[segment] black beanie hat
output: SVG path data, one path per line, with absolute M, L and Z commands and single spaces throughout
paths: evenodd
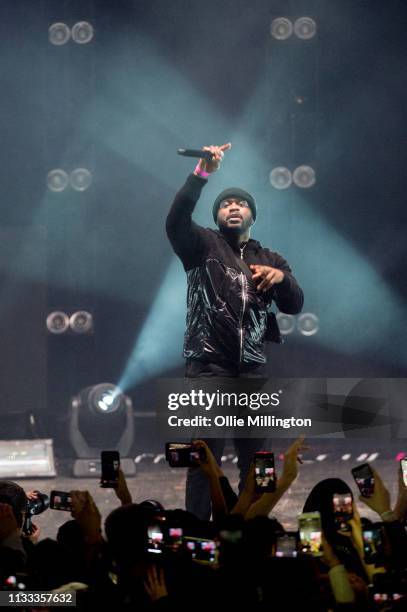
M 234 187 L 231 187 L 221 192 L 217 197 L 214 203 L 213 208 L 213 217 L 216 224 L 217 222 L 217 217 L 219 208 L 222 201 L 227 200 L 231 198 L 235 198 L 247 201 L 253 217 L 253 222 L 256 220 L 257 210 L 256 204 L 254 199 L 249 193 L 242 189 Z

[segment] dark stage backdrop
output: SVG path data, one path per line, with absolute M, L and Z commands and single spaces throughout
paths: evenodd
M 25 226 L 27 227 L 0 227 L 0 341 L 1 345 L 0 358 L 0 437 L 25 435 L 30 421 L 29 415 L 35 415 L 39 429 L 45 414 L 47 403 L 46 385 L 47 381 L 47 353 L 45 320 L 46 314 L 46 232 L 44 227 Z

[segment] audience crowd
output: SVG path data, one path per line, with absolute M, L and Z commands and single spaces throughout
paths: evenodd
M 375 523 L 360 516 L 351 488 L 342 479 L 330 478 L 318 482 L 304 501 L 303 513 L 320 513 L 322 547 L 305 547 L 298 532 L 286 533 L 282 524 L 271 516 L 272 511 L 298 477 L 302 454 L 306 451 L 303 439 L 298 439 L 286 451 L 280 477 L 273 492 L 258 493 L 253 465 L 242 492 L 237 496 L 203 440 L 193 444 L 202 450 L 197 466 L 207 477 L 211 492 L 212 520 L 206 523 L 182 509 L 165 509 L 155 499 L 134 504 L 124 476 L 120 470 L 116 492 L 119 503 L 102 524 L 101 515 L 89 491 L 71 491 L 71 518 L 61 526 L 53 539 L 41 539 L 35 523 L 35 513 L 46 507 L 45 496 L 35 491 L 25 492 L 16 482 L 0 480 L 0 576 L 2 592 L 21 594 L 36 591 L 58 594 L 75 592 L 77 609 L 122 611 L 165 610 L 189 610 L 244 609 L 248 612 L 294 610 L 318 612 L 407 610 L 407 490 L 401 472 L 395 474 L 399 481 L 397 502 L 392 506 L 389 491 L 378 472 L 374 470 L 374 488 L 371 497 L 357 496 L 361 503 L 372 510 L 378 519 Z M 339 494 L 351 496 L 351 511 L 343 515 L 341 525 L 334 510 L 333 497 Z M 20 597 L 20 610 L 53 610 L 43 601 L 26 601 Z M 311 538 L 318 538 L 318 533 L 311 533 Z

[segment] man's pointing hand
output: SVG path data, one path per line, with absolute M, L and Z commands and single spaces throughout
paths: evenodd
M 261 279 L 261 282 L 257 285 L 257 290 L 265 292 L 272 288 L 274 284 L 278 284 L 282 282 L 284 278 L 284 273 L 280 269 L 274 268 L 270 266 L 254 264 L 249 266 L 253 273 L 252 277 L 254 281 Z

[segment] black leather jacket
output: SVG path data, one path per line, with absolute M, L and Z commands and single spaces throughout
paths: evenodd
M 281 312 L 296 314 L 302 310 L 303 294 L 286 261 L 278 254 L 262 247 L 259 242 L 251 239 L 239 247 L 232 246 L 221 232 L 197 225 L 192 219 L 192 214 L 206 180 L 191 174 L 184 185 L 177 193 L 167 218 L 166 227 L 168 236 L 175 252 L 180 258 L 187 274 L 188 285 L 187 300 L 187 323 L 184 347 L 184 357 L 227 366 L 251 367 L 266 363 L 264 344 L 269 321 L 268 310 L 273 300 Z M 265 293 L 258 293 L 248 266 L 252 264 L 267 265 L 284 270 L 284 281 Z

